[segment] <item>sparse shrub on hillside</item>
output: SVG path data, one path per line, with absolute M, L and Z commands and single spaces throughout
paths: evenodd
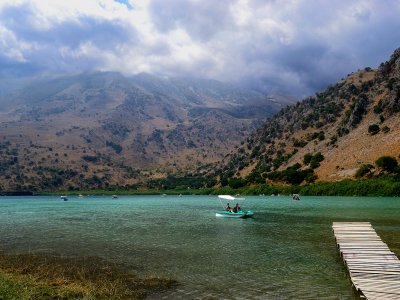
M 337 142 L 337 137 L 335 134 L 334 137 L 333 135 L 327 145 L 335 145 Z
M 96 156 L 95 156 L 86 155 L 82 156 L 82 159 L 89 162 L 95 163 L 99 161 L 99 158 Z
M 299 147 L 301 148 L 306 146 L 307 144 L 307 142 L 303 140 L 296 140 L 298 139 L 294 140 L 293 145 L 295 147 Z
M 310 165 L 311 168 L 314 169 L 318 168 L 320 165 L 320 163 L 319 162 L 315 160 L 311 160 Z
M 319 152 L 318 152 L 314 155 L 313 156 L 313 157 L 311 161 L 314 160 L 320 162 L 324 160 L 324 156 Z
M 320 166 L 320 162 L 324 160 L 324 156 L 319 152 L 317 152 L 317 153 L 313 155 L 309 153 L 308 153 L 303 157 L 303 161 L 305 165 L 310 165 L 311 169 L 314 169 Z
M 375 135 L 375 134 L 379 133 L 380 129 L 379 125 L 375 124 L 373 124 L 369 126 L 368 129 L 368 133 L 372 134 L 370 135 Z
M 220 183 L 222 187 L 227 186 L 228 184 L 228 178 L 226 176 L 222 176 L 220 179 Z
M 393 90 L 394 82 L 395 84 L 395 80 L 396 79 L 392 78 L 388 80 L 387 83 L 386 87 L 390 90 Z
M 310 163 L 313 156 L 311 153 L 308 153 L 304 155 L 303 160 L 304 164 L 307 165 Z
M 375 114 L 379 114 L 383 112 L 383 109 L 384 105 L 382 99 L 378 102 L 378 104 L 374 106 L 373 110 Z
M 325 133 L 322 131 L 321 130 L 318 134 L 318 140 L 321 141 L 325 140 Z
M 356 172 L 355 177 L 358 178 L 364 177 L 365 175 L 370 174 L 371 174 L 372 169 L 374 169 L 374 167 L 370 164 L 364 164 L 360 166 L 360 167 Z
M 359 90 L 354 84 L 350 84 L 348 88 L 348 91 L 352 94 L 356 95 L 359 94 Z
M 336 131 L 339 137 L 341 137 L 348 134 L 349 133 L 349 129 L 344 127 L 341 127 L 336 130 Z
M 257 170 L 253 170 L 247 177 L 246 175 L 246 182 L 251 183 L 257 184 L 261 184 L 265 183 L 265 179 Z
M 235 189 L 238 188 L 245 186 L 246 184 L 245 180 L 241 178 L 233 178 L 229 180 L 228 184 L 230 187 Z
M 397 167 L 398 167 L 398 163 L 396 159 L 390 156 L 382 156 L 375 161 L 376 165 L 383 170 L 388 172 L 390 173 L 394 172 Z
M 313 132 L 312 134 L 308 134 L 307 137 L 308 141 L 311 141 L 317 139 L 321 141 L 325 139 L 325 136 L 323 131 L 319 131 L 321 132 Z
M 295 165 L 288 167 L 286 170 L 282 171 L 278 171 L 272 172 L 268 174 L 268 179 L 272 180 L 273 181 L 282 181 L 293 185 L 297 185 L 302 183 L 306 178 L 311 178 L 313 175 L 313 171 L 312 169 L 300 170 L 301 165 L 299 164 L 295 164 Z
M 388 133 L 390 130 L 391 129 L 387 126 L 385 126 L 382 128 L 382 132 L 384 133 Z
M 122 152 L 122 146 L 111 141 L 106 141 L 106 146 L 109 147 L 110 147 L 118 154 Z
M 304 121 L 304 122 L 301 123 L 301 129 L 305 130 L 306 129 L 310 126 L 309 122 Z

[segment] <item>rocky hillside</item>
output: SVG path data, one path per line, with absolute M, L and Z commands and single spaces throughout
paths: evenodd
M 275 99 L 266 97 L 256 92 L 216 81 L 175 78 L 161 78 L 145 74 L 140 74 L 129 78 L 117 73 L 94 73 L 60 77 L 36 79 L 28 83 L 20 81 L 14 87 L 12 80 L 3 81 L 1 86 L 10 86 L 0 94 L 0 190 L 20 190 L 106 187 L 116 185 L 129 185 L 172 172 L 177 173 L 195 170 L 198 166 L 219 161 L 268 117 L 277 112 L 283 105 Z
M 389 61 L 382 63 L 378 69 L 366 68 L 351 74 L 335 85 L 329 87 L 324 91 L 295 104 L 282 109 L 277 115 L 271 118 L 223 161 L 217 174 L 223 186 L 230 180 L 240 185 L 270 181 L 289 183 L 311 182 L 316 180 L 325 181 L 335 181 L 347 178 L 353 178 L 357 170 L 363 165 L 372 165 L 380 156 L 390 156 L 399 160 L 400 156 L 400 48 L 394 52 Z M 371 172 L 379 172 L 372 168 Z

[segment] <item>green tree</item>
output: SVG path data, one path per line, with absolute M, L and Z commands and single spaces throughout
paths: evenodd
M 380 129 L 379 125 L 375 124 L 373 124 L 368 127 L 368 131 L 371 135 L 375 135 L 375 134 L 379 133 Z
M 370 164 L 364 164 L 360 166 L 360 167 L 356 172 L 355 176 L 356 178 L 360 178 L 366 175 L 366 174 L 370 174 L 372 169 L 375 168 Z
M 304 155 L 303 160 L 304 164 L 307 165 L 310 163 L 313 156 L 311 153 L 308 153 Z
M 386 171 L 390 173 L 394 172 L 398 165 L 398 163 L 396 159 L 390 156 L 382 156 L 375 161 L 376 165 L 383 170 Z

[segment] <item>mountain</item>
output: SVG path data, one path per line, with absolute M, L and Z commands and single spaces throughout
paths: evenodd
M 110 72 L 100 72 L 65 76 L 42 77 L 26 81 L 16 81 L 14 87 L 11 79 L 1 80 L 1 87 L 9 86 L 0 95 L 0 188 L 4 190 L 32 190 L 88 188 L 131 185 L 152 178 L 162 177 L 166 174 L 189 172 L 204 164 L 212 164 L 220 160 L 233 149 L 268 117 L 280 110 L 291 99 L 267 97 L 257 92 L 217 81 L 185 78 L 162 78 L 147 74 L 140 74 L 130 77 Z
M 318 180 L 323 181 L 334 181 L 354 177 L 360 168 L 364 168 L 367 174 L 382 172 L 374 163 L 381 156 L 390 156 L 396 160 L 400 159 L 400 48 L 394 52 L 389 61 L 382 63 L 378 69 L 365 68 L 349 75 L 338 83 L 315 95 L 282 109 L 279 113 L 269 119 L 243 142 L 239 148 L 226 157 L 219 166 L 217 171 L 221 184 L 225 185 L 230 180 L 238 185 L 255 183 L 276 182 L 296 184 Z

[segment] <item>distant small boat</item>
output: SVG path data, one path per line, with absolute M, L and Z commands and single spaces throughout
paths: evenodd
M 60 199 L 64 201 L 68 201 L 68 200 L 67 196 L 60 196 Z
M 161 197 L 166 197 L 168 195 L 166 194 L 162 194 Z
M 119 197 L 116 195 L 112 195 L 112 199 L 117 199 Z
M 291 197 L 292 195 L 292 200 L 299 201 L 300 199 L 300 198 L 299 194 L 292 194 Z
M 85 197 L 81 194 L 79 194 L 79 198 L 82 198 Z

